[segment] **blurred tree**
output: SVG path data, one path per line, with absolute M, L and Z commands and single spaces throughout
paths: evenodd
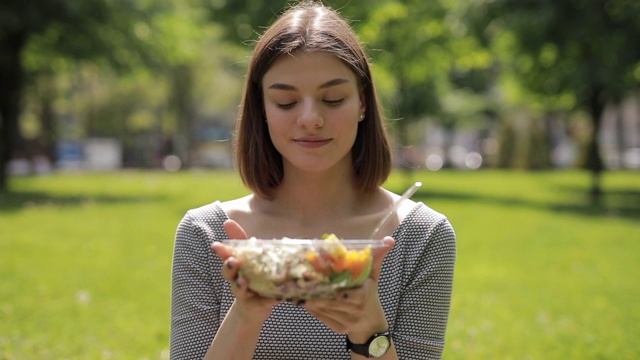
M 616 103 L 640 86 L 640 2 L 624 0 L 581 0 L 545 1 L 496 0 L 476 3 L 470 13 L 475 15 L 473 24 L 475 31 L 491 47 L 513 34 L 513 47 L 510 51 L 512 62 L 503 62 L 526 88 L 543 98 L 547 98 L 546 107 L 555 101 L 586 112 L 590 115 L 592 130 L 586 153 L 584 167 L 591 171 L 593 179 L 590 194 L 593 204 L 599 203 L 602 191 L 600 181 L 604 166 L 599 148 L 598 137 L 603 110 L 607 104 Z
M 18 125 L 24 88 L 27 81 L 41 73 L 53 73 L 69 67 L 69 63 L 78 60 L 90 60 L 99 65 L 124 70 L 143 64 L 153 64 L 159 59 L 149 41 L 150 30 L 146 20 L 155 12 L 166 8 L 166 2 L 133 1 L 81 0 L 53 0 L 47 1 L 23 0 L 7 0 L 0 2 L 0 191 L 7 189 L 7 164 L 14 154 L 20 150 L 20 133 Z M 25 60 L 25 50 L 32 46 L 31 56 Z
M 485 126 L 491 117 L 491 104 L 487 95 L 492 82 L 492 74 L 489 68 L 493 62 L 490 52 L 482 48 L 476 39 L 468 33 L 467 26 L 461 21 L 469 2 L 465 0 L 452 1 L 446 0 L 431 1 L 408 0 L 404 1 L 386 1 L 371 9 L 368 19 L 363 22 L 360 32 L 365 43 L 371 48 L 380 50 L 373 52 L 376 64 L 381 65 L 378 74 L 383 73 L 382 79 L 391 79 L 393 91 L 390 101 L 395 107 L 399 121 L 394 122 L 402 145 L 406 146 L 415 142 L 411 137 L 413 124 L 429 117 L 445 128 L 447 134 L 444 145 L 445 152 L 450 145 L 455 128 L 465 123 L 479 128 Z M 445 167 L 449 162 L 445 158 Z
M 301 0 L 192 0 L 200 2 L 199 6 L 208 10 L 210 20 L 223 26 L 225 38 L 235 44 L 245 43 L 249 45 L 259 37 L 263 32 L 281 13 L 294 4 Z M 325 0 L 324 3 L 338 10 L 348 19 L 355 19 L 353 24 L 356 28 L 366 19 L 369 12 L 379 4 L 387 2 L 390 0 L 367 0 L 367 6 L 355 6 L 351 0 Z

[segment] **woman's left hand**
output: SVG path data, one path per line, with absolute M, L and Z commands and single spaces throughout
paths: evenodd
M 277 299 L 267 298 L 261 296 L 249 289 L 249 281 L 245 278 L 239 276 L 239 272 L 241 264 L 239 260 L 235 257 L 232 249 L 220 242 L 214 242 L 211 246 L 212 250 L 223 260 L 223 264 L 221 272 L 222 276 L 231 284 L 231 290 L 236 300 L 234 302 L 234 308 L 238 313 L 246 318 L 259 321 L 261 326 L 271 313 L 272 307 L 283 301 Z M 226 220 L 223 226 L 230 239 L 247 239 L 246 233 L 238 223 L 232 220 Z
M 373 250 L 373 262 L 370 277 L 359 287 L 340 291 L 334 299 L 317 299 L 307 300 L 303 305 L 306 310 L 337 333 L 361 333 L 370 335 L 374 332 L 386 330 L 387 324 L 378 294 L 378 283 L 383 259 L 396 243 L 392 237 L 385 237 L 384 241 L 386 246 Z

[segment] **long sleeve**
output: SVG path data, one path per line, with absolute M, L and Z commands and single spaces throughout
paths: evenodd
M 184 217 L 179 224 L 176 232 L 172 268 L 171 317 L 170 353 L 171 359 L 199 359 L 203 357 L 220 325 L 221 318 L 220 293 L 220 277 L 213 274 L 220 272 L 221 262 L 210 249 L 210 245 L 216 236 L 197 214 L 190 211 Z
M 397 243 L 383 265 L 383 277 L 381 281 L 381 298 L 388 302 L 385 307 L 388 316 L 397 353 L 401 359 L 441 359 L 443 350 L 452 293 L 453 278 L 456 255 L 456 235 L 447 218 L 425 206 L 419 206 L 395 232 Z M 398 292 L 395 296 L 386 293 Z

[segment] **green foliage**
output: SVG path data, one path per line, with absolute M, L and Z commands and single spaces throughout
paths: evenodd
M 484 23 L 480 33 L 493 38 L 505 31 L 515 34 L 517 45 L 511 52 L 522 53 L 522 61 L 514 63 L 516 71 L 529 88 L 543 94 L 554 95 L 567 91 L 575 94 L 581 106 L 588 103 L 595 88 L 602 88 L 602 98 L 609 100 L 617 100 L 640 85 L 633 73 L 640 63 L 640 48 L 628 45 L 640 41 L 640 19 L 636 16 L 640 11 L 640 3 L 623 0 L 599 1 L 570 0 L 558 2 L 534 2 L 511 0 L 498 0 L 487 4 L 483 13 L 488 15 L 476 20 Z
M 193 0 L 196 6 L 206 10 L 208 14 L 208 18 L 215 23 L 221 24 L 224 30 L 224 37 L 233 44 L 243 43 L 249 45 L 258 38 L 271 23 L 284 11 L 301 0 Z M 380 3 L 384 3 L 384 0 L 373 0 L 367 1 L 367 6 L 356 6 L 349 0 L 328 0 L 322 2 L 341 11 L 346 18 L 358 21 L 365 18 L 370 9 Z
M 54 72 L 68 69 L 65 63 L 69 61 L 86 60 L 100 65 L 123 70 L 143 66 L 159 65 L 158 61 L 163 53 L 154 47 L 154 30 L 152 20 L 157 11 L 167 11 L 167 2 L 121 1 L 90 1 L 72 0 L 47 2 L 51 8 L 37 6 L 28 10 L 17 7 L 12 9 L 17 17 L 29 19 L 24 13 L 31 13 L 39 19 L 38 24 L 25 22 L 23 29 L 28 40 L 24 56 L 24 66 L 28 72 Z
M 598 136 L 605 106 L 618 103 L 638 89 L 640 82 L 635 74 L 640 63 L 640 47 L 630 45 L 640 42 L 640 20 L 637 15 L 640 10 L 640 3 L 626 0 L 592 1 L 577 0 L 551 1 L 496 0 L 471 4 L 468 19 L 475 34 L 490 48 L 501 50 L 496 60 L 504 69 L 503 73 L 508 89 L 523 88 L 525 96 L 518 96 L 521 102 L 535 101 L 539 112 L 550 112 L 560 110 L 578 110 L 588 112 L 592 123 L 592 130 L 583 167 L 593 172 L 592 200 L 597 203 L 601 191 L 597 177 L 605 168 L 601 155 Z M 533 95 L 532 99 L 527 99 L 527 95 Z
M 640 269 L 637 259 L 640 210 L 640 174 L 631 172 L 611 172 L 603 178 L 607 192 L 602 207 L 591 207 L 583 193 L 588 186 L 588 175 L 580 172 L 555 172 L 543 173 L 483 172 L 417 172 L 412 175 L 426 184 L 412 197 L 447 215 L 456 229 L 458 244 L 455 282 L 444 359 L 635 359 L 640 353 L 635 335 L 640 331 L 640 312 L 633 305 L 640 294 L 635 275 Z M 114 174 L 58 174 L 47 177 L 17 178 L 12 193 L 0 194 L 0 278 L 0 359 L 167 359 L 169 329 L 170 271 L 174 231 L 185 210 L 216 200 L 225 200 L 248 194 L 234 172 L 126 172 Z M 385 186 L 401 193 L 409 180 L 395 172 Z

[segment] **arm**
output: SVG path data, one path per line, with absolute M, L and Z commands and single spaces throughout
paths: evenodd
M 203 360 L 230 359 L 252 359 L 262 326 L 271 313 L 272 307 L 281 301 L 260 297 L 249 289 L 246 279 L 238 277 L 240 265 L 239 261 L 233 257 L 231 251 L 225 246 L 218 242 L 213 242 L 211 248 L 224 263 L 221 270 L 221 274 L 230 284 L 236 299 L 226 315 Z M 229 220 L 224 223 L 225 230 L 231 238 L 238 239 L 248 238 L 243 230 L 235 221 Z
M 246 313 L 240 309 L 236 301 L 229 310 L 203 360 L 228 359 L 252 359 L 263 322 L 263 321 Z
M 262 324 L 271 311 L 271 299 L 261 304 L 260 299 L 247 300 L 253 295 L 249 291 L 245 280 L 236 278 L 239 265 L 228 253 L 223 253 L 224 257 L 219 257 L 211 251 L 211 247 L 223 245 L 213 239 L 220 233 L 211 231 L 214 225 L 202 222 L 202 215 L 187 214 L 179 224 L 176 235 L 172 268 L 172 282 L 170 355 L 172 360 L 210 359 L 251 359 L 254 351 Z M 237 297 L 226 315 L 221 314 L 221 291 L 228 291 L 228 280 L 233 284 L 232 291 Z M 256 312 L 264 315 L 256 317 Z M 224 315 L 224 321 L 219 321 Z
M 378 285 L 383 259 L 395 244 L 395 240 L 390 237 L 385 238 L 386 247 L 374 249 L 371 275 L 359 288 L 344 290 L 338 293 L 335 299 L 310 300 L 303 306 L 315 317 L 337 333 L 345 333 L 353 343 L 364 344 L 373 334 L 387 331 L 389 327 L 378 293 Z M 390 349 L 379 359 L 388 360 L 398 360 L 395 348 L 392 341 Z M 366 358 L 352 352 L 350 357 L 355 360 Z
M 220 308 L 218 289 L 212 275 L 216 268 L 220 267 L 221 262 L 217 263 L 214 255 L 209 250 L 209 240 L 204 232 L 195 224 L 192 216 L 188 213 L 181 221 L 176 231 L 172 266 L 171 325 L 170 348 L 171 359 L 176 360 L 202 358 L 219 326 Z
M 445 334 L 448 318 L 451 298 L 456 251 L 456 237 L 453 228 L 445 217 L 417 238 L 405 239 L 405 245 L 410 246 L 404 249 L 403 261 L 412 264 L 407 279 L 403 284 L 398 304 L 398 309 L 393 332 L 393 336 L 399 356 L 403 359 L 441 359 L 444 346 Z M 415 224 L 414 235 L 422 225 Z

